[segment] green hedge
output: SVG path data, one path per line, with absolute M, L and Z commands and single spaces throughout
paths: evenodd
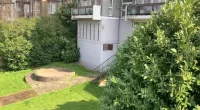
M 199 24 L 197 24 L 197 17 L 193 4 L 194 0 L 173 0 L 165 5 L 160 14 L 154 15 L 150 21 L 145 25 L 136 28 L 133 35 L 128 37 L 128 38 L 122 46 L 117 54 L 117 59 L 116 63 L 109 73 L 105 90 L 102 100 L 102 107 L 106 110 L 194 110 L 200 102 L 199 98 L 200 96 L 200 62 L 199 58 L 200 44 L 196 42 L 200 40 L 199 31 Z
M 73 48 L 74 49 L 67 50 L 63 50 L 62 53 L 62 58 L 64 62 L 68 63 L 77 62 L 79 60 L 80 54 L 79 49 Z
M 38 66 L 46 64 L 57 61 L 61 61 L 61 53 L 65 48 L 66 46 L 70 45 L 70 42 L 68 38 L 68 28 L 65 28 L 57 18 L 52 16 L 53 17 L 43 17 L 37 21 L 35 31 L 33 32 L 33 36 L 31 40 L 33 45 L 33 47 L 31 50 L 30 56 L 31 60 L 31 65 Z
M 32 43 L 31 45 L 30 39 L 32 35 L 32 31 L 34 31 L 35 23 L 35 19 L 19 19 L 15 21 L 10 23 L 1 23 L 0 30 L 0 56 L 3 57 L 4 62 L 7 69 L 15 70 L 20 69 L 24 69 L 28 66 L 29 62 L 29 56 L 30 50 L 32 47 Z
M 80 55 L 76 45 L 76 21 L 71 21 L 71 9 L 74 4 L 70 4 L 66 5 L 63 5 L 54 16 L 44 17 L 29 19 L 24 18 L 22 19 L 18 19 L 10 23 L 6 23 L 0 22 L 0 55 L 3 59 L 5 64 L 5 68 L 11 70 L 19 70 L 24 69 L 30 66 L 34 66 L 34 67 L 47 64 L 52 62 L 59 61 L 70 62 L 74 62 L 78 61 Z M 63 10 L 67 10 L 66 12 Z

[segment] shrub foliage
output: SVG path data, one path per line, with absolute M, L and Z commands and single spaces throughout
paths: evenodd
M 32 43 L 31 45 L 30 39 L 32 35 L 32 31 L 34 31 L 35 23 L 35 19 L 19 19 L 11 23 L 1 23 L 0 30 L 0 56 L 3 57 L 4 62 L 7 69 L 17 70 L 18 69 L 24 69 L 28 66 L 29 62 L 29 56 L 30 50 L 32 47 Z
M 33 47 L 31 50 L 30 59 L 31 57 L 31 65 L 38 66 L 50 63 L 56 61 L 61 61 L 61 53 L 62 51 L 65 47 L 66 46 L 70 44 L 70 42 L 68 39 L 67 31 L 68 31 L 61 23 L 56 17 L 43 17 L 37 21 L 35 30 L 33 33 L 32 39 L 31 39 L 33 46 Z
M 111 110 L 182 110 L 193 109 L 196 105 L 200 103 L 199 96 L 200 98 L 200 81 L 199 68 L 200 64 L 199 55 L 200 50 L 198 41 L 200 40 L 200 36 L 198 36 L 198 30 L 197 17 L 193 8 L 193 4 L 194 0 L 175 0 L 166 4 L 158 15 L 154 14 L 151 20 L 146 24 L 139 27 L 134 31 L 134 35 L 130 36 L 121 47 L 117 55 L 117 59 L 116 63 L 109 73 L 107 84 L 104 94 L 102 98 L 102 105 L 104 109 Z
M 68 63 L 77 62 L 78 61 L 80 56 L 79 49 L 73 48 L 71 49 L 63 50 L 62 53 L 62 58 L 64 62 Z
M 57 61 L 74 62 L 78 61 L 80 55 L 76 45 L 76 21 L 71 21 L 71 14 L 70 10 L 74 4 L 68 4 L 62 6 L 55 15 L 47 17 L 42 17 L 35 19 L 24 19 L 26 18 L 16 20 L 10 23 L 0 23 L 0 55 L 3 59 L 5 63 L 5 67 L 10 70 L 17 70 L 24 69 L 29 66 L 38 66 L 46 64 Z
M 74 3 L 67 4 L 63 4 L 60 8 L 56 13 L 55 15 L 56 15 L 58 19 L 62 22 L 62 25 L 66 27 L 71 27 L 69 28 L 68 29 L 68 36 L 72 38 L 75 38 L 77 34 L 77 21 L 73 20 L 75 21 L 71 20 L 71 8 L 75 7 L 76 5 L 74 0 Z

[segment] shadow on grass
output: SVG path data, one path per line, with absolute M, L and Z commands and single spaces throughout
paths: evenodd
M 85 86 L 84 90 L 89 93 L 93 96 L 97 98 L 100 98 L 103 91 L 103 88 L 98 86 L 98 85 L 93 83 L 89 83 Z
M 87 99 L 83 100 L 76 102 L 69 102 L 62 105 L 57 105 L 56 109 L 54 110 L 100 110 L 100 105 L 98 100 L 94 100 Z M 98 85 L 91 83 L 87 83 L 82 89 L 94 97 L 98 99 L 100 98 L 103 91 L 103 88 L 102 87 L 98 87 Z M 77 90 L 76 92 L 78 92 Z
M 62 105 L 58 105 L 55 110 L 99 110 L 100 109 L 98 101 L 86 101 L 82 100 L 84 101 L 74 102 L 69 102 Z

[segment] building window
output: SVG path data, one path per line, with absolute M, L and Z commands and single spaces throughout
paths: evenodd
M 94 23 L 93 32 L 94 36 L 93 34 L 93 39 L 91 40 L 95 40 L 95 36 L 96 38 L 95 34 L 96 30 L 95 32 L 96 28 L 95 30 L 95 25 Z
M 40 6 L 41 8 L 40 4 L 41 6 L 40 2 L 37 2 L 36 6 L 37 4 L 37 11 L 40 11 Z
M 85 6 L 91 6 L 92 5 L 92 1 L 90 0 L 80 0 L 79 2 L 79 6 L 82 6 L 80 7 Z
M 78 22 L 78 38 L 80 38 L 81 34 L 81 24 L 82 23 Z
M 56 3 L 54 2 L 50 2 L 48 8 L 48 13 L 51 14 L 55 14 L 56 10 Z
M 144 0 L 143 3 L 143 4 L 147 4 L 152 3 L 154 2 L 151 0 Z
M 123 3 L 131 2 L 132 4 L 132 0 L 123 0 Z
M 52 14 L 55 14 L 56 10 L 56 3 L 52 3 Z
M 26 8 L 26 12 L 29 13 L 30 12 L 29 8 L 30 10 L 30 5 L 29 4 L 25 5 L 28 6 Z
M 108 12 L 108 16 L 113 16 L 113 0 L 109 0 L 109 5 Z
M 123 0 L 122 2 L 121 13 L 121 17 L 124 17 L 126 13 L 126 7 L 131 4 L 136 2 L 132 0 Z
M 97 41 L 99 41 L 100 37 L 100 26 L 99 22 L 94 22 L 96 23 L 90 22 L 82 21 L 84 22 L 79 22 L 78 25 L 78 38 L 90 40 Z

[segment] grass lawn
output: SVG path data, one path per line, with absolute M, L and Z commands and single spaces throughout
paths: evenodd
M 71 87 L 57 91 L 42 95 L 26 100 L 12 104 L 0 107 L 0 110 L 53 110 L 82 110 L 98 110 L 99 108 L 99 104 L 98 99 L 100 96 L 103 90 L 102 88 L 97 86 L 97 85 L 90 83 L 83 83 L 85 84 L 81 84 Z M 27 70 L 12 72 L 0 72 L 0 96 L 3 96 L 30 89 L 32 88 L 24 81 L 24 77 L 32 71 L 32 68 Z M 77 64 L 66 64 L 58 62 L 47 65 L 42 67 L 47 67 L 51 66 L 56 67 L 70 68 L 74 70 L 75 71 L 77 76 L 86 76 L 91 74 L 92 72 L 89 70 Z
M 54 92 L 42 95 L 34 98 L 6 106 L 0 107 L 0 110 L 100 110 L 98 99 L 100 96 L 102 92 L 102 88 L 97 86 L 97 85 L 89 83 L 83 83 L 85 84 L 80 84 L 73 87 L 72 87 Z
M 17 92 L 24 90 L 31 89 L 31 88 L 24 80 L 25 75 L 31 72 L 31 69 L 27 70 L 12 72 L 0 72 L 0 97 L 3 96 L 11 94 Z
M 12 72 L 0 72 L 0 97 L 3 96 L 18 92 L 25 90 L 31 89 L 31 87 L 24 81 L 24 77 L 32 71 L 33 70 L 29 69 L 27 70 Z M 76 75 L 81 76 L 86 76 L 92 73 L 91 72 L 91 71 L 79 65 L 75 64 L 66 64 L 58 62 L 55 63 L 53 63 L 45 66 L 49 66 L 60 67 L 69 68 L 73 69 L 76 73 Z

